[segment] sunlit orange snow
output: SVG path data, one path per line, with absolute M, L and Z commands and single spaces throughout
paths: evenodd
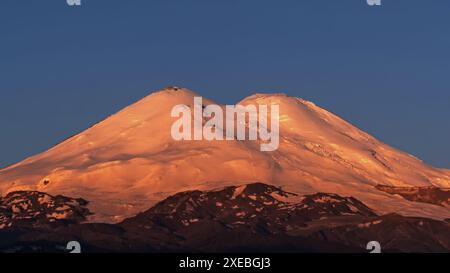
M 307 101 L 280 94 L 258 94 L 245 98 L 239 104 L 280 104 L 280 148 L 273 152 L 261 152 L 259 143 L 254 141 L 174 141 L 169 133 L 174 119 L 169 115 L 173 106 L 179 104 L 192 105 L 195 93 L 185 89 L 169 88 L 150 95 L 81 133 L 46 151 L 0 171 L 0 190 L 2 195 L 12 191 L 26 189 L 83 198 L 91 201 L 90 208 L 95 214 L 91 220 L 110 222 L 115 222 L 149 208 L 154 203 L 171 194 L 191 189 L 212 189 L 226 186 L 258 181 L 281 186 L 286 190 L 299 193 L 331 192 L 346 196 L 353 196 L 381 213 L 395 212 L 407 215 L 424 216 L 434 218 L 450 218 L 450 209 L 428 204 L 407 201 L 401 197 L 377 190 L 374 186 L 378 184 L 401 186 L 427 186 L 450 187 L 450 171 L 437 169 L 427 165 L 415 157 L 386 145 L 333 114 Z M 214 103 L 203 98 L 205 104 Z

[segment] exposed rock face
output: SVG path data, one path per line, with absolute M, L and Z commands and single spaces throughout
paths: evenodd
M 444 189 L 436 187 L 431 186 L 427 187 L 398 187 L 382 185 L 376 185 L 376 188 L 382 191 L 386 192 L 390 194 L 397 194 L 410 201 L 428 203 L 446 207 L 450 208 L 450 189 Z
M 406 217 L 396 214 L 378 216 L 372 209 L 353 197 L 344 197 L 334 194 L 322 193 L 300 196 L 270 185 L 259 183 L 227 187 L 220 190 L 206 191 L 191 191 L 178 193 L 160 202 L 148 210 L 117 224 L 75 224 L 52 226 L 41 225 L 38 227 L 28 228 L 23 225 L 18 228 L 7 228 L 0 232 L 0 238 L 9 238 L 0 244 L 0 251 L 41 251 L 62 252 L 67 241 L 78 240 L 83 247 L 83 251 L 134 252 L 222 252 L 226 251 L 239 252 L 251 251 L 264 252 L 288 251 L 295 252 L 366 252 L 366 244 L 370 241 L 379 241 L 384 252 L 450 252 L 450 226 L 447 222 L 415 217 Z
M 242 226 L 250 228 L 256 232 L 264 230 L 270 233 L 274 233 L 287 231 L 289 225 L 304 227 L 310 221 L 326 217 L 358 215 L 368 217 L 376 215 L 372 210 L 356 199 L 349 197 L 342 197 L 335 194 L 318 193 L 299 197 L 295 194 L 285 192 L 276 187 L 260 183 L 228 187 L 219 191 L 204 192 L 196 191 L 180 193 L 168 198 L 149 210 L 119 224 L 123 226 L 152 222 L 165 226 L 172 230 L 182 229 L 201 221 L 213 221 L 224 223 L 231 229 L 238 228 Z
M 52 223 L 78 223 L 85 220 L 90 213 L 85 206 L 89 203 L 85 200 L 80 198 L 76 199 L 59 195 L 55 196 L 40 192 L 34 191 L 18 191 L 7 194 L 4 198 L 0 198 L 0 229 L 10 228 L 31 227 L 43 226 Z

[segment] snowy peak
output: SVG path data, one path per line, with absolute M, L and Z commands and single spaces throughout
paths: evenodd
M 361 142 L 377 142 L 374 138 L 334 114 L 323 109 L 311 102 L 303 99 L 292 97 L 282 93 L 266 94 L 257 93 L 244 99 L 238 103 L 243 105 L 254 104 L 258 105 L 262 104 L 269 105 L 275 104 L 280 106 L 280 118 L 281 128 L 288 134 L 300 134 L 305 137 L 317 138 L 318 137 L 323 139 L 330 138 L 349 138 Z

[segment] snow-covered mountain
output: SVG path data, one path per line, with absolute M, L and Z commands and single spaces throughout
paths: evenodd
M 0 192 L 2 196 L 10 192 L 23 190 L 43 192 L 83 198 L 89 201 L 89 209 L 93 214 L 90 221 L 117 222 L 145 210 L 170 195 L 187 190 L 208 190 L 257 181 L 279 186 L 288 191 L 300 194 L 309 194 L 324 192 L 354 197 L 381 214 L 394 212 L 409 216 L 420 216 L 439 219 L 450 218 L 450 209 L 446 206 L 410 201 L 401 196 L 380 190 L 377 185 L 400 187 L 427 187 L 450 188 L 450 171 L 431 167 L 418 159 L 383 143 L 335 115 L 307 101 L 280 94 L 256 94 L 243 100 L 238 104 L 278 104 L 280 108 L 280 144 L 278 150 L 271 152 L 260 152 L 260 143 L 253 141 L 174 141 L 171 136 L 171 126 L 176 119 L 170 115 L 173 106 L 180 104 L 192 105 L 195 93 L 186 89 L 171 87 L 150 95 L 99 123 L 46 151 L 0 171 Z M 203 104 L 215 103 L 203 97 Z

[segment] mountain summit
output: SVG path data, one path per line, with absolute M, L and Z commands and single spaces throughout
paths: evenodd
M 407 200 L 401 196 L 381 190 L 379 185 L 404 188 L 415 187 L 450 188 L 450 171 L 434 168 L 414 157 L 385 144 L 335 115 L 307 101 L 282 94 L 255 94 L 237 103 L 243 105 L 263 105 L 278 104 L 280 111 L 280 142 L 278 150 L 271 152 L 261 152 L 256 141 L 174 141 L 171 136 L 171 126 L 176 119 L 171 117 L 171 109 L 178 104 L 192 105 L 196 93 L 183 88 L 171 87 L 152 94 L 46 151 L 0 171 L 0 192 L 2 196 L 14 191 L 35 191 L 80 197 L 89 201 L 90 221 L 117 222 L 141 212 L 172 194 L 188 190 L 208 190 L 257 181 L 281 187 L 285 190 L 299 194 L 311 194 L 323 192 L 355 197 L 381 214 L 394 212 L 409 216 L 420 216 L 439 219 L 450 218 L 450 210 L 445 206 Z M 203 104 L 215 103 L 203 97 Z

